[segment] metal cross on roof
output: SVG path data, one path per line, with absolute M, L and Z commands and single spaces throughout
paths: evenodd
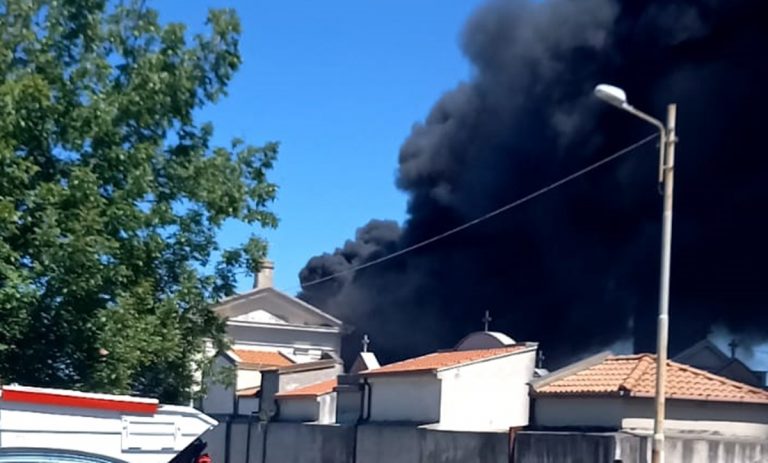
M 489 331 L 489 324 L 492 320 L 492 318 L 491 318 L 488 310 L 486 310 L 483 319 L 481 320 L 484 324 L 484 331 L 487 332 Z
M 728 346 L 730 347 L 731 353 L 731 358 L 735 358 L 737 348 L 739 347 L 739 343 L 736 339 L 732 339 L 729 343 Z
M 367 334 L 364 334 L 362 338 L 362 350 L 363 352 L 367 352 L 368 350 L 368 345 L 370 344 L 370 340 Z

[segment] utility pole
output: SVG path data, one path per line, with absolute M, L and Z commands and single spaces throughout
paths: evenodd
M 677 142 L 676 131 L 676 104 L 669 104 L 667 108 L 667 118 L 666 125 L 659 120 L 637 109 L 628 103 L 626 92 L 618 87 L 600 83 L 595 88 L 594 92 L 597 97 L 655 126 L 659 131 L 659 180 L 663 189 L 663 209 L 660 284 L 657 331 L 656 381 L 652 459 L 652 463 L 664 463 L 664 434 L 667 364 L 669 328 L 669 304 L 671 248 L 675 146 Z
M 676 104 L 670 104 L 667 108 L 667 124 L 661 142 L 663 146 L 662 156 L 660 161 L 663 175 L 663 210 L 660 290 L 659 309 L 657 331 L 657 364 L 654 429 L 652 459 L 652 463 L 664 463 L 664 449 L 665 437 L 664 433 L 666 392 L 667 360 L 668 354 L 670 277 L 673 199 L 675 146 L 677 141 L 676 134 Z

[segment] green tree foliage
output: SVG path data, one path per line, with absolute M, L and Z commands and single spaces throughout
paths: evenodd
M 211 146 L 213 126 L 196 122 L 196 111 L 222 97 L 241 60 L 238 48 L 240 24 L 234 11 L 210 10 L 205 34 L 191 35 L 182 24 L 161 24 L 156 13 L 141 2 L 94 0 L 0 0 L 0 291 L 0 381 L 118 393 L 141 393 L 174 402 L 189 400 L 207 338 L 220 347 L 224 341 L 222 322 L 209 310 L 210 302 L 233 292 L 237 272 L 256 270 L 267 245 L 255 236 L 238 249 L 220 249 L 214 236 L 225 220 L 236 220 L 262 227 L 275 227 L 277 220 L 268 209 L 277 189 L 266 177 L 278 151 L 274 142 L 258 148 L 235 139 L 228 147 Z

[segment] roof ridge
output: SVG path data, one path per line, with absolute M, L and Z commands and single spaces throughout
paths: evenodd
M 650 354 L 640 354 L 635 356 L 637 359 L 637 363 L 624 380 L 620 383 L 619 388 L 627 390 L 631 393 L 633 391 L 634 387 L 640 379 L 647 371 L 654 362 L 650 362 Z M 623 360 L 629 360 L 628 358 Z
M 362 371 L 361 375 L 372 375 L 402 373 L 433 372 L 434 373 L 489 360 L 497 359 L 536 349 L 537 345 L 512 345 L 480 349 L 439 351 L 433 352 L 387 364 L 379 367 Z
M 506 346 L 502 347 L 460 351 L 454 351 L 457 352 L 470 352 L 485 351 L 498 350 L 499 352 L 489 356 L 465 361 L 450 365 L 437 368 L 436 371 L 442 371 L 474 364 L 497 359 L 530 350 L 531 348 L 535 349 L 539 348 L 536 346 Z
M 383 367 L 387 367 L 392 365 L 396 365 L 402 363 L 415 359 L 417 359 L 434 356 L 445 352 L 436 351 L 414 357 L 403 359 L 389 364 L 383 365 L 381 366 Z
M 590 356 L 575 363 L 567 365 L 544 376 L 530 381 L 530 384 L 534 391 L 538 390 L 564 378 L 589 369 L 600 364 L 613 357 L 611 351 L 604 351 Z
M 293 364 L 296 364 L 297 362 L 288 356 L 283 352 L 279 350 L 278 349 L 278 354 L 284 358 L 289 361 Z
M 338 383 L 338 377 L 334 377 L 301 386 L 291 390 L 278 392 L 275 396 L 278 398 L 293 398 L 319 396 L 332 392 Z M 326 389 L 325 386 L 331 386 Z M 322 386 L 322 389 L 317 389 Z
M 625 354 L 613 355 L 613 354 L 608 357 L 607 360 L 625 360 L 638 359 L 647 356 L 651 356 L 654 354 L 646 353 L 640 353 L 636 354 Z

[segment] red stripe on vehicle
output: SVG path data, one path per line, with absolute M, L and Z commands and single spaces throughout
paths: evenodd
M 23 391 L 4 389 L 2 395 L 2 400 L 12 402 L 29 403 L 43 405 L 51 405 L 63 407 L 69 407 L 115 411 L 142 414 L 153 414 L 157 412 L 158 408 L 158 404 L 154 403 L 138 402 L 123 400 L 113 400 L 100 398 L 82 397 L 39 392 Z

